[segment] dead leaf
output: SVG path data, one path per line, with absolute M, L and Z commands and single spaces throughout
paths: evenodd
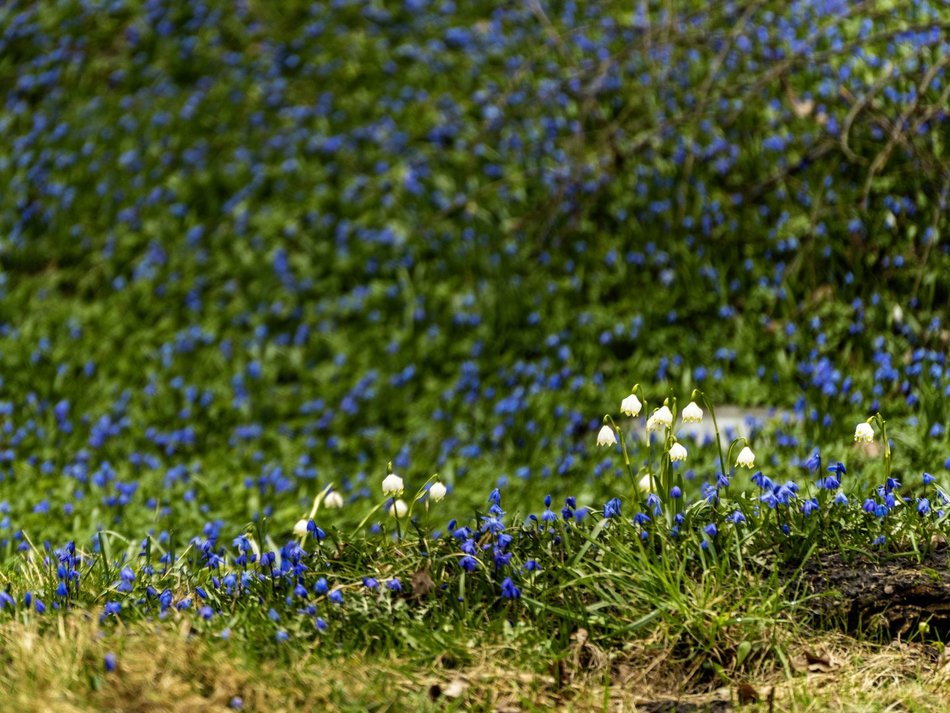
M 435 584 L 426 568 L 421 568 L 411 577 L 411 586 L 413 598 L 420 599 L 426 596 L 435 588 Z
M 739 684 L 737 688 L 737 697 L 740 705 L 745 705 L 759 702 L 759 696 L 757 691 L 751 684 L 743 682 Z
M 827 673 L 835 670 L 836 666 L 832 658 L 828 655 L 805 650 L 794 664 L 797 669 L 811 673 Z

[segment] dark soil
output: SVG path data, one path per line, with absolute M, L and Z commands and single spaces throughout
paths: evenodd
M 820 620 L 843 628 L 852 633 L 860 632 L 882 635 L 891 638 L 915 636 L 946 641 L 950 634 L 950 566 L 948 562 L 949 549 L 945 546 L 926 555 L 923 559 L 891 556 L 875 559 L 865 556 L 847 556 L 837 552 L 817 555 L 807 562 L 800 575 L 801 590 L 798 599 L 816 594 L 809 604 Z
M 658 701 L 646 703 L 637 703 L 636 710 L 645 713 L 725 713 L 733 709 L 727 702 L 721 701 L 700 704 L 671 701 Z

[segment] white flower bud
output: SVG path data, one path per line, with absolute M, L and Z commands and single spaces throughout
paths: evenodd
M 754 460 L 755 456 L 750 447 L 746 446 L 739 453 L 736 463 L 736 467 L 745 467 L 751 469 L 754 467 Z
M 682 415 L 683 424 L 694 423 L 701 423 L 704 414 L 702 410 L 696 403 L 691 401 L 683 410 Z
M 639 489 L 644 492 L 647 493 L 655 492 L 655 488 L 653 483 L 649 474 L 646 474 L 639 480 L 638 485 Z
M 597 446 L 612 446 L 618 443 L 616 435 L 611 427 L 605 424 L 600 430 L 597 437 Z
M 635 394 L 631 394 L 622 401 L 620 409 L 622 414 L 632 417 L 638 416 L 641 410 L 642 406 L 641 402 Z
M 447 493 L 447 487 L 442 482 L 438 481 L 431 485 L 428 492 L 430 501 L 438 502 L 444 499 Z
M 401 499 L 397 499 L 390 505 L 389 510 L 390 515 L 399 518 L 405 517 L 408 512 L 408 505 Z
M 323 502 L 327 508 L 334 509 L 341 509 L 344 505 L 344 500 L 341 494 L 336 491 L 330 491 L 325 497 Z
M 308 531 L 308 519 L 301 519 L 294 525 L 293 532 L 296 537 L 303 537 L 307 535 Z
M 398 495 L 402 493 L 404 489 L 404 483 L 401 477 L 391 472 L 383 481 L 382 485 L 383 495 Z
M 865 443 L 871 443 L 874 439 L 874 432 L 872 426 L 866 422 L 861 422 L 856 427 L 853 441 Z

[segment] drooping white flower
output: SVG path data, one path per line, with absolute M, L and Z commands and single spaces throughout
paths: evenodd
M 701 423 L 704 414 L 702 410 L 695 402 L 691 401 L 683 410 L 682 415 L 683 424 L 696 423 Z
M 736 467 L 745 467 L 751 469 L 754 467 L 754 460 L 755 456 L 750 447 L 746 446 L 740 452 L 737 458 Z
M 639 489 L 644 492 L 648 493 L 655 492 L 655 488 L 654 483 L 651 478 L 650 474 L 646 474 L 639 480 L 638 485 Z
M 673 418 L 672 413 L 668 407 L 665 405 L 655 410 L 648 420 L 646 425 L 647 431 L 655 431 L 662 427 L 671 428 Z
M 669 451 L 669 455 L 672 462 L 683 461 L 687 458 L 687 451 L 684 446 L 677 442 L 672 445 Z
M 326 507 L 333 509 L 341 509 L 344 505 L 344 500 L 341 494 L 336 491 L 330 491 L 325 497 L 323 501 Z
M 436 503 L 443 500 L 447 493 L 447 487 L 442 482 L 438 481 L 431 485 L 428 492 L 429 494 L 429 499 Z
M 612 446 L 618 443 L 616 435 L 611 427 L 605 424 L 600 430 L 597 437 L 597 446 Z
M 642 405 L 636 394 L 631 394 L 622 400 L 620 409 L 622 414 L 632 417 L 637 417 L 641 411 Z
M 294 525 L 293 532 L 296 537 L 303 537 L 307 535 L 308 529 L 308 519 L 301 519 Z
M 390 515 L 399 518 L 405 517 L 408 512 L 408 505 L 401 499 L 397 499 L 390 505 L 389 510 Z
M 398 495 L 402 493 L 404 489 L 404 483 L 401 477 L 391 472 L 383 481 L 382 488 L 384 495 Z
M 872 426 L 866 422 L 861 422 L 856 427 L 853 441 L 865 443 L 871 443 L 874 439 L 874 432 Z

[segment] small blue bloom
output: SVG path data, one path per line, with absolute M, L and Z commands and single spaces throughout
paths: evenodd
M 709 523 L 703 528 L 703 532 L 711 538 L 715 538 L 718 533 L 718 529 L 714 523 Z
M 104 665 L 106 672 L 111 673 L 115 671 L 117 663 L 116 656 L 113 652 L 107 652 L 104 657 Z
M 503 581 L 501 586 L 502 590 L 502 595 L 507 599 L 518 599 L 521 595 L 521 591 L 514 583 L 510 577 L 506 577 Z
M 459 566 L 466 571 L 471 572 L 475 570 L 478 566 L 478 562 L 473 556 L 469 555 L 464 555 L 459 561 Z

